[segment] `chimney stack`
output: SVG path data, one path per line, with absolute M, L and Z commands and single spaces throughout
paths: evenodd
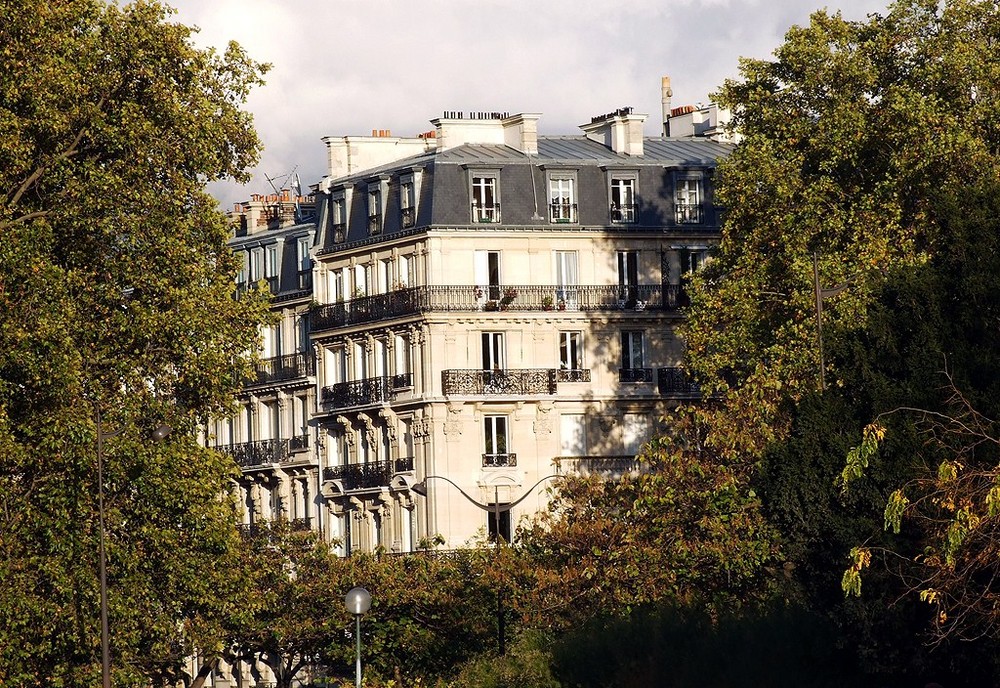
M 663 76 L 661 80 L 661 94 L 662 110 L 663 136 L 669 136 L 669 120 L 671 116 L 671 104 L 672 94 L 671 81 L 669 76 Z

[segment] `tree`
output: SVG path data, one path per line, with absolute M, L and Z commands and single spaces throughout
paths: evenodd
M 734 460 L 755 460 L 769 444 L 786 436 L 795 402 L 821 386 L 813 282 L 813 255 L 818 256 L 820 279 L 824 287 L 851 280 L 851 287 L 824 306 L 823 331 L 827 346 L 835 349 L 840 335 L 865 326 L 873 298 L 893 268 L 921 265 L 940 245 L 931 210 L 932 198 L 941 190 L 960 190 L 980 179 L 997 177 L 998 112 L 998 7 L 984 0 L 899 0 L 887 15 L 854 22 L 823 12 L 813 14 L 809 26 L 792 28 L 772 60 L 743 60 L 740 79 L 728 81 L 717 95 L 720 104 L 731 109 L 742 142 L 720 167 L 718 197 L 727 210 L 721 245 L 714 260 L 693 281 L 693 299 L 685 329 L 691 367 L 706 384 L 728 396 L 724 411 L 716 416 L 710 442 Z M 837 369 L 828 363 L 823 373 L 832 385 L 838 384 Z
M 251 363 L 245 352 L 253 347 L 266 308 L 260 299 L 232 299 L 235 264 L 227 245 L 226 221 L 204 189 L 205 181 L 243 174 L 257 154 L 258 141 L 241 103 L 264 71 L 233 44 L 222 56 L 192 47 L 189 28 L 168 22 L 164 6 L 144 1 L 123 7 L 94 0 L 69 0 L 55 4 L 0 3 L 0 235 L 0 641 L 0 683 L 22 685 L 94 685 L 100 670 L 98 571 L 97 439 L 103 442 L 112 657 L 116 685 L 172 682 L 182 658 L 226 610 L 236 538 L 232 504 L 225 498 L 234 466 L 221 455 L 197 446 L 197 428 L 210 414 L 225 411 Z M 147 436 L 161 422 L 175 429 L 165 442 L 154 445 Z
M 764 522 L 756 496 L 747 488 L 745 476 L 736 473 L 700 442 L 698 422 L 691 416 L 677 418 L 673 436 L 654 440 L 639 454 L 646 470 L 614 480 L 568 476 L 558 487 L 544 516 L 519 534 L 525 581 L 518 586 L 523 592 L 518 604 L 529 625 L 560 632 L 592 617 L 626 614 L 637 608 L 663 602 L 720 610 L 739 607 L 744 601 L 767 599 L 774 591 L 773 567 L 778 564 L 774 531 Z

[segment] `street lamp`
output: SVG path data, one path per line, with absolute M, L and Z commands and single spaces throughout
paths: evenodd
M 99 403 L 94 405 L 94 410 L 97 434 L 97 443 L 96 447 L 98 480 L 99 544 L 99 575 L 102 665 L 102 688 L 111 688 L 111 668 L 109 634 L 109 612 L 107 576 L 106 537 L 103 470 L 104 462 L 103 444 L 105 440 L 119 435 L 120 430 L 112 431 L 103 430 Z M 159 442 L 166 438 L 173 430 L 169 425 L 159 424 L 149 437 L 154 441 Z
M 502 506 L 499 501 L 499 486 L 494 486 L 495 497 L 493 505 L 484 504 L 474 499 L 452 480 L 444 476 L 434 475 L 425 476 L 423 480 L 413 485 L 411 489 L 415 493 L 423 497 L 427 497 L 427 481 L 431 479 L 438 479 L 446 481 L 456 488 L 463 497 L 478 508 L 494 513 L 496 528 L 495 548 L 498 555 L 501 547 L 500 526 L 500 513 L 509 512 L 516 506 L 527 498 L 541 483 L 553 478 L 561 477 L 557 474 L 552 474 L 542 478 L 526 490 L 524 494 L 515 501 Z M 505 631 L 502 590 L 498 587 L 496 592 L 497 610 L 497 631 L 499 655 L 505 655 Z
M 361 645 L 360 622 L 362 616 L 369 611 L 372 599 L 370 594 L 366 588 L 358 586 L 351 589 L 345 596 L 345 605 L 349 613 L 353 614 L 355 618 L 356 660 L 356 688 L 361 688 L 362 673 L 361 668 Z

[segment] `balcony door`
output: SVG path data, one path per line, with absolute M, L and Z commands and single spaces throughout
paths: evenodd
M 578 255 L 576 251 L 554 251 L 556 286 L 556 304 L 559 309 L 567 308 L 573 310 L 578 309 L 578 292 L 576 288 L 579 282 L 578 269 Z
M 618 251 L 617 255 L 619 294 L 619 300 L 623 302 L 622 306 L 630 306 L 635 302 L 638 282 L 638 251 Z
M 477 299 L 481 306 L 486 300 L 495 301 L 500 300 L 501 268 L 499 251 L 484 251 L 476 250 L 474 256 L 475 283 L 477 287 Z

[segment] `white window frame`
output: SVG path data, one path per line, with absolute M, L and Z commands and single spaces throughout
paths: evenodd
M 615 224 L 632 224 L 637 222 L 637 175 L 626 176 L 621 174 L 614 174 L 609 181 L 609 211 L 611 222 Z M 625 198 L 622 198 L 624 192 Z
M 499 190 L 499 170 L 476 170 L 470 172 L 470 206 L 472 223 L 497 223 L 501 222 Z
M 482 369 L 487 371 L 506 370 L 505 342 L 505 333 L 496 331 L 485 331 L 481 333 L 481 353 Z
M 633 370 L 645 368 L 645 333 L 640 330 L 622 330 L 620 339 L 621 345 L 621 369 Z
M 704 211 L 703 207 L 704 197 L 703 178 L 696 176 L 685 175 L 675 179 L 675 191 L 674 195 L 675 209 L 675 223 L 680 224 L 702 224 L 704 220 Z
M 575 172 L 569 171 L 553 172 L 548 173 L 547 183 L 549 215 L 550 223 L 578 223 L 577 176 Z
M 483 416 L 484 439 L 483 448 L 484 455 L 510 455 L 510 429 L 508 416 L 501 414 Z
M 559 343 L 559 361 L 561 370 L 580 370 L 584 369 L 584 358 L 583 335 L 582 331 L 575 330 L 573 331 L 561 331 L 558 333 Z

